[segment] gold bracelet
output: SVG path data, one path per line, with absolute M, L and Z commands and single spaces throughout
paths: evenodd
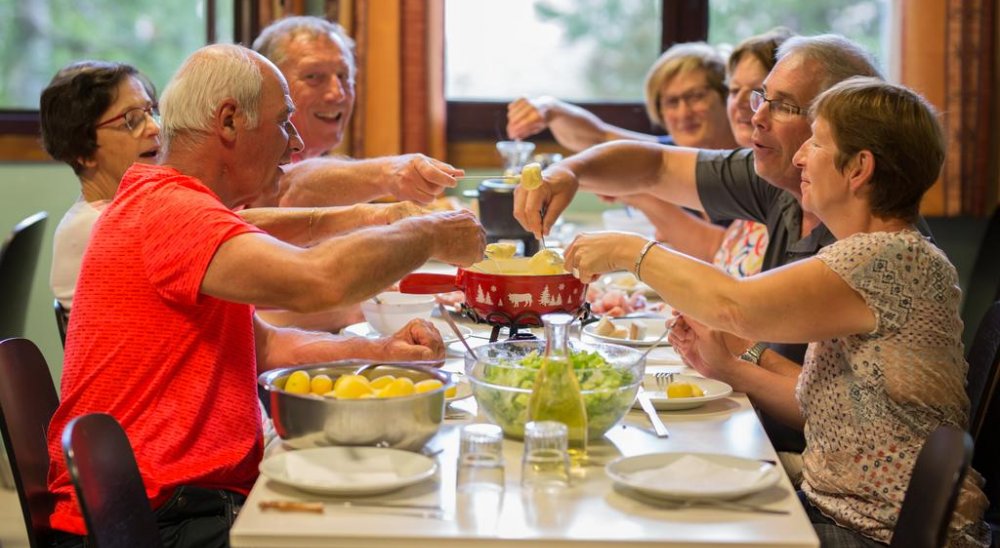
M 644 246 L 640 252 L 637 256 L 634 263 L 634 273 L 637 279 L 641 280 L 640 274 L 640 270 L 641 264 L 647 254 L 651 248 L 657 244 L 657 240 L 649 240 Z

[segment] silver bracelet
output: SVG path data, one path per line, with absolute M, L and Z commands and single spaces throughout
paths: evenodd
M 767 345 L 762 342 L 757 342 L 745 350 L 739 357 L 739 359 L 752 363 L 754 365 L 759 365 L 759 364 L 763 351 L 767 349 Z
M 651 240 L 646 243 L 637 256 L 634 263 L 634 273 L 637 279 L 641 280 L 640 274 L 640 270 L 641 264 L 645 257 L 652 247 L 657 244 L 657 240 Z

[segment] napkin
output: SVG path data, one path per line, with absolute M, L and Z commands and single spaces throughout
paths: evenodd
M 346 468 L 338 467 L 338 463 L 321 463 L 300 455 L 295 452 L 289 452 L 285 459 L 285 473 L 289 480 L 299 483 L 307 483 L 316 485 L 339 486 L 356 486 L 370 484 L 382 484 L 398 481 L 399 475 L 392 465 L 391 459 L 385 455 L 367 458 Z
M 707 494 L 715 492 L 725 492 L 752 487 L 762 480 L 774 466 L 766 463 L 754 469 L 745 469 L 729 466 L 695 455 L 685 455 L 664 466 L 638 471 L 628 475 L 629 481 L 665 491 L 680 491 Z

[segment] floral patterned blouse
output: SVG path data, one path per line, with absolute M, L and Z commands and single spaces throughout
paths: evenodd
M 768 244 L 768 235 L 766 225 L 757 222 L 746 220 L 734 220 L 726 230 L 722 242 L 713 259 L 713 264 L 721 269 L 731 276 L 741 278 L 759 273 L 762 267 L 764 253 Z
M 967 428 L 969 402 L 964 389 L 967 369 L 961 341 L 962 325 L 959 315 L 960 292 L 956 270 L 943 253 L 914 230 L 856 234 L 826 247 L 816 256 L 865 299 L 877 322 L 872 333 L 847 336 L 810 344 L 795 393 L 805 420 L 804 478 L 802 488 L 812 504 L 839 524 L 881 542 L 889 543 L 917 455 L 930 433 L 942 423 Z M 970 470 L 962 489 L 949 533 L 949 546 L 987 546 L 988 531 L 981 517 L 987 505 L 980 474 Z

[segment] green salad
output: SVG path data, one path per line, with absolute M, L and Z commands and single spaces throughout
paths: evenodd
M 637 388 L 632 385 L 637 381 L 632 371 L 617 369 L 596 352 L 581 351 L 570 353 L 570 361 L 579 381 L 588 416 L 588 436 L 599 437 L 617 423 L 631 405 Z M 502 360 L 498 365 L 485 365 L 482 378 L 488 384 L 521 389 L 526 391 L 503 390 L 486 386 L 473 387 L 477 401 L 509 436 L 523 437 L 524 424 L 528 421 L 528 404 L 536 376 L 544 358 L 538 351 L 533 351 L 517 361 Z

